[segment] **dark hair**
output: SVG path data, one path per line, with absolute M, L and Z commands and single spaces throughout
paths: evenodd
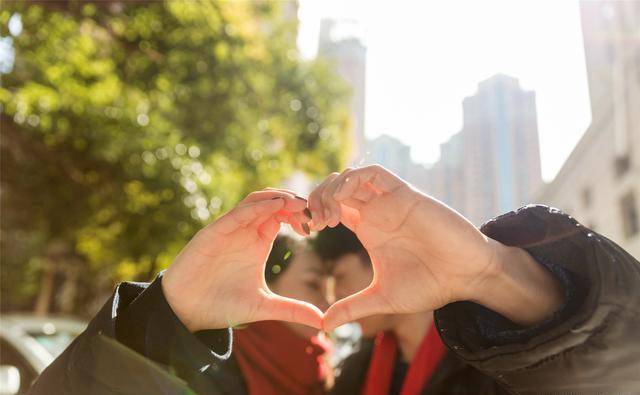
M 298 242 L 291 237 L 284 235 L 278 235 L 275 240 L 270 254 L 267 260 L 265 268 L 265 279 L 268 284 L 270 284 L 278 278 L 278 275 L 283 273 L 288 268 L 290 263 L 293 261 L 295 249 L 298 243 Z
M 370 258 L 365 248 L 355 234 L 340 222 L 336 227 L 332 228 L 328 227 L 319 232 L 315 238 L 311 243 L 314 249 L 323 261 L 334 261 L 343 256 L 349 254 L 357 254 L 365 264 L 370 265 Z

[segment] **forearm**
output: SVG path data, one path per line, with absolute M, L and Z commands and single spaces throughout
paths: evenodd
M 474 301 L 502 315 L 515 323 L 524 326 L 529 326 L 537 324 L 548 318 L 559 309 L 563 302 L 563 291 L 560 282 L 544 266 L 539 263 L 524 249 L 506 246 L 495 240 L 489 239 L 494 251 L 492 271 L 475 293 Z
M 556 394 L 572 393 L 589 394 L 614 393 L 636 393 L 640 385 L 637 374 L 640 364 L 640 345 L 636 340 L 640 325 L 640 317 L 637 306 L 640 299 L 640 265 L 637 260 L 609 240 L 583 227 L 572 218 L 556 209 L 543 206 L 528 206 L 486 222 L 482 228 L 482 233 L 506 245 L 517 246 L 528 251 L 538 264 L 546 269 L 562 284 L 563 298 L 562 306 L 547 319 L 537 325 L 522 328 L 474 303 L 463 302 L 450 304 L 435 312 L 435 318 L 443 340 L 459 357 L 477 369 L 494 378 L 514 393 L 525 394 L 543 393 Z

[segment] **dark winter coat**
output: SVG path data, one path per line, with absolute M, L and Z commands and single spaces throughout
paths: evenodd
M 544 206 L 528 206 L 489 221 L 481 229 L 484 234 L 505 244 L 524 248 L 562 282 L 565 290 L 565 304 L 552 318 L 534 327 L 522 328 L 481 306 L 468 302 L 453 303 L 435 312 L 436 327 L 449 350 L 424 390 L 423 394 L 640 394 L 640 263 L 614 243 L 582 226 L 566 214 Z M 123 283 L 91 322 L 88 328 L 36 381 L 30 393 L 36 395 L 75 394 L 246 394 L 245 384 L 231 353 L 232 330 L 207 331 L 193 335 L 177 319 L 164 300 L 158 280 L 151 284 Z M 338 394 L 360 394 L 372 350 L 366 343 L 362 349 L 347 359 L 341 367 L 334 391 Z

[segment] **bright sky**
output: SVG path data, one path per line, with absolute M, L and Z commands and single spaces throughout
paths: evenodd
M 412 156 L 416 162 L 431 163 L 439 157 L 439 145 L 462 128 L 462 99 L 474 93 L 479 82 L 499 72 L 518 78 L 524 88 L 536 92 L 543 178 L 548 181 L 553 178 L 589 124 L 591 119 L 578 4 L 578 0 L 422 1 L 299 0 L 300 35 L 298 43 L 303 56 L 312 57 L 316 53 L 320 20 L 324 17 L 353 19 L 360 25 L 360 34 L 367 48 L 366 135 L 371 138 L 384 133 L 395 137 L 412 147 Z

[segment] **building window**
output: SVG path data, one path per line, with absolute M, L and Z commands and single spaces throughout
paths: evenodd
M 631 163 L 629 154 L 624 154 L 626 155 L 620 156 L 615 158 L 614 162 L 614 166 L 615 172 L 616 177 L 619 177 L 625 174 L 630 168 Z
M 592 200 L 592 196 L 590 188 L 586 187 L 585 187 L 582 192 L 582 196 L 583 204 L 585 208 L 589 208 L 591 206 Z
M 629 192 L 620 200 L 620 204 L 623 224 L 624 232 L 625 237 L 630 238 L 634 236 L 640 232 L 640 220 L 637 208 L 635 196 L 634 196 L 633 192 Z

